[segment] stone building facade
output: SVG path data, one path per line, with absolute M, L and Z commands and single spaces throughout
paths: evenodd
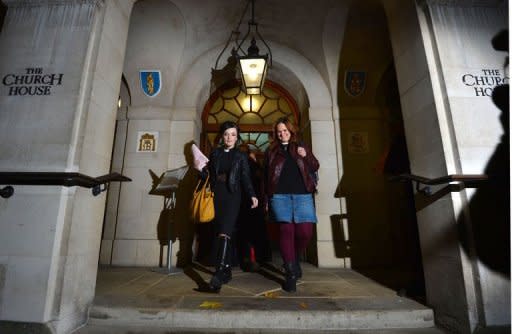
M 288 100 L 304 139 L 309 142 L 321 164 L 316 202 L 319 221 L 307 260 L 321 267 L 395 268 L 422 278 L 427 304 L 435 310 L 437 324 L 462 332 L 471 332 L 477 327 L 510 324 L 510 267 L 509 214 L 499 215 L 500 198 L 510 199 L 509 188 L 469 189 L 449 193 L 436 201 L 408 213 L 419 189 L 389 181 L 389 176 L 401 172 L 433 178 L 449 175 L 493 174 L 497 148 L 508 145 L 508 119 L 493 98 L 495 87 L 508 83 L 507 52 L 493 48 L 492 39 L 508 25 L 508 2 L 501 0 L 440 0 L 294 1 L 256 1 L 259 29 L 271 49 L 273 62 L 268 74 L 269 89 Z M 42 324 L 59 333 L 66 333 L 87 321 L 87 311 L 93 300 L 98 265 L 155 266 L 161 261 L 162 243 L 157 231 L 165 208 L 164 198 L 151 195 L 151 170 L 157 174 L 189 164 L 186 149 L 192 141 L 208 147 L 212 96 L 222 87 L 212 84 L 212 69 L 219 55 L 221 67 L 228 62 L 229 52 L 222 52 L 226 40 L 242 15 L 246 3 L 235 0 L 194 1 L 186 0 L 3 0 L 3 23 L 0 34 L 0 172 L 75 172 L 96 177 L 115 171 L 132 178 L 132 183 L 112 183 L 108 191 L 94 197 L 87 188 L 52 186 L 16 186 L 14 196 L 0 200 L 0 321 Z M 194 234 L 185 218 L 175 243 L 176 255 L 194 252 Z M 157 92 L 145 90 L 141 83 L 141 70 L 158 72 Z M 269 129 L 241 119 L 248 132 L 263 133 Z M 157 145 L 146 151 L 139 144 L 144 135 Z M 496 172 L 501 180 L 509 180 L 509 169 Z M 186 200 L 178 198 L 177 209 L 185 210 Z M 487 251 L 498 243 L 505 252 Z

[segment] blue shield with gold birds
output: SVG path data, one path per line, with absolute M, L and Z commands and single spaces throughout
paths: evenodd
M 161 72 L 158 70 L 140 70 L 140 79 L 141 87 L 145 95 L 152 97 L 158 95 L 161 89 Z

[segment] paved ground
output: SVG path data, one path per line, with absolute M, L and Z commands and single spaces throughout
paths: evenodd
M 99 272 L 94 305 L 90 312 L 88 325 L 75 332 L 81 334 L 125 333 L 248 333 L 276 334 L 331 333 L 435 334 L 444 333 L 434 327 L 432 310 L 410 299 L 398 296 L 396 292 L 386 288 L 350 269 L 320 269 L 308 264 L 303 264 L 304 275 L 298 284 L 297 293 L 287 293 L 280 289 L 283 277 L 279 267 L 269 264 L 256 273 L 247 273 L 235 268 L 232 282 L 223 287 L 219 294 L 204 293 L 199 291 L 210 278 L 212 268 L 194 264 L 180 273 L 169 275 L 146 268 L 100 268 Z
M 139 328 L 132 326 L 121 327 L 105 326 L 87 326 L 87 328 L 82 329 L 77 333 L 90 334 L 175 334 L 201 334 L 205 333 L 220 334 L 311 334 L 315 333 L 328 334 L 443 334 L 446 333 L 434 328 L 407 329 L 369 330 L 323 330 L 319 331 L 305 330 L 278 330 L 274 329 L 270 330 L 254 330 L 246 329 L 242 330 L 238 329 L 230 330 L 223 330 L 209 329 L 205 330 L 173 329 L 160 328 L 162 329 L 148 328 Z

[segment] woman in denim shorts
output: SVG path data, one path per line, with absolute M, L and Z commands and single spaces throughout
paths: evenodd
M 312 236 L 313 225 L 317 220 L 313 198 L 313 194 L 316 190 L 316 181 L 315 174 L 319 168 L 319 163 L 313 154 L 310 148 L 302 143 L 298 143 L 295 128 L 287 118 L 280 118 L 274 125 L 274 141 L 265 153 L 265 192 L 270 219 L 274 222 L 279 223 L 279 244 L 284 263 L 285 273 L 285 281 L 282 289 L 288 292 L 296 292 L 296 282 L 302 275 L 298 256 L 305 250 Z

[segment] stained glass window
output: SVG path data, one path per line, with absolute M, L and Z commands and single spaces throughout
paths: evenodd
M 207 143 L 208 148 L 216 147 L 220 138 L 218 138 L 218 131 L 221 124 L 226 121 L 232 121 L 240 125 L 241 132 L 241 136 L 244 143 L 249 145 L 252 150 L 256 150 L 263 153 L 268 146 L 273 124 L 279 117 L 286 117 L 296 124 L 298 123 L 298 116 L 296 104 L 287 92 L 282 87 L 268 81 L 261 95 L 246 95 L 239 85 L 233 85 L 220 89 L 212 95 L 205 108 L 203 119 L 203 129 Z

